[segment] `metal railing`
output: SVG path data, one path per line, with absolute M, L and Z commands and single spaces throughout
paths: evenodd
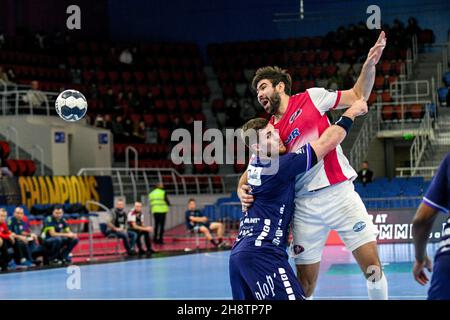
M 127 146 L 125 150 L 125 166 L 126 168 L 130 168 L 130 158 L 129 153 L 132 152 L 133 152 L 134 158 L 134 169 L 136 170 L 138 167 L 138 153 L 137 149 L 132 146 Z
M 395 100 L 399 101 L 404 101 L 405 98 L 415 98 L 416 102 L 421 100 L 421 98 L 428 98 L 430 94 L 430 81 L 426 80 L 417 80 L 415 81 L 395 81 L 390 84 L 390 91 L 391 97 Z M 410 91 L 412 93 L 406 93 Z
M 8 142 L 13 142 L 15 146 L 14 148 L 15 158 L 15 159 L 19 159 L 19 139 L 18 130 L 13 126 L 8 126 L 6 129 L 5 133 L 5 137 Z M 14 139 L 13 141 L 10 137 L 11 132 L 12 133 L 14 134 Z
M 37 158 L 35 155 L 35 151 L 39 151 L 40 155 L 40 160 L 39 158 L 40 163 L 40 167 L 39 165 L 40 171 L 40 175 L 44 175 L 45 174 L 44 165 L 44 150 L 40 145 L 36 144 L 32 146 L 31 151 L 31 160 L 37 160 Z
M 415 176 L 416 172 L 424 153 L 431 135 L 433 134 L 433 130 L 429 113 L 425 111 L 425 115 L 419 127 L 418 132 L 411 146 L 410 151 L 410 158 L 411 176 Z
M 439 167 L 433 166 L 431 167 L 419 167 L 415 168 L 415 171 L 418 176 L 421 176 L 425 178 L 430 178 L 434 176 L 438 168 Z M 395 169 L 396 171 L 396 176 L 399 177 L 408 177 L 412 176 L 412 168 L 410 167 L 399 167 Z
M 362 161 L 366 158 L 369 150 L 369 145 L 372 140 L 376 135 L 377 126 L 375 121 L 377 115 L 375 110 L 371 109 L 368 113 L 365 120 L 351 149 L 349 153 L 349 160 L 351 165 L 355 168 L 359 166 Z
M 146 194 L 158 183 L 163 183 L 168 193 L 179 195 L 212 193 L 228 193 L 236 190 L 237 182 L 240 175 L 236 174 L 230 175 L 182 175 L 172 168 L 81 168 L 77 174 L 85 176 L 89 175 L 112 176 L 115 193 L 120 196 L 127 195 L 131 196 L 135 200 L 140 199 L 141 194 Z
M 57 116 L 56 112 L 54 108 L 54 103 L 56 99 L 59 94 L 54 92 L 38 91 L 43 94 L 44 99 L 40 105 L 33 105 L 31 99 L 24 98 L 34 90 L 19 90 L 15 89 L 13 90 L 6 90 L 0 91 L 1 100 L 2 106 L 1 105 L 2 115 L 37 114 L 42 115 L 53 116 Z

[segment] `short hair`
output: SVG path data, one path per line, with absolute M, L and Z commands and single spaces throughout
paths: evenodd
M 23 207 L 19 206 L 17 206 L 16 208 L 15 206 L 14 212 L 18 209 L 22 210 L 23 211 L 24 211 Z
M 254 130 L 255 130 L 258 134 L 259 130 L 263 129 L 268 125 L 269 121 L 269 120 L 262 118 L 255 118 L 248 121 L 242 126 L 241 137 L 244 143 L 248 146 L 250 146 L 250 135 L 249 130 L 253 129 Z
M 292 79 L 287 70 L 282 69 L 277 66 L 265 66 L 267 67 L 262 67 L 257 70 L 253 78 L 252 82 L 252 86 L 253 90 L 257 91 L 257 86 L 260 81 L 265 79 L 269 80 L 272 84 L 274 86 L 278 85 L 282 81 L 285 85 L 285 90 L 284 90 L 287 95 L 291 94 Z
M 197 201 L 193 198 L 190 198 L 188 201 L 188 203 L 192 202 L 196 202 Z
M 0 213 L 5 212 L 3 213 L 7 213 L 6 209 L 2 207 L 1 209 L 0 207 Z
M 53 207 L 53 211 L 58 210 L 63 210 L 63 207 L 60 205 L 58 204 Z

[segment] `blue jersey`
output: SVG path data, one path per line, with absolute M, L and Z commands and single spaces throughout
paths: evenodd
M 427 205 L 445 214 L 449 214 L 450 196 L 450 154 L 449 152 L 441 164 L 431 183 L 431 184 L 422 201 Z M 441 241 L 439 245 L 439 249 L 436 253 L 436 258 L 442 254 L 450 254 L 450 217 L 445 224 Z
M 248 183 L 252 189 L 251 194 L 255 197 L 255 201 L 241 219 L 239 233 L 235 243 L 232 249 L 232 254 L 244 251 L 256 252 L 254 250 L 273 250 L 286 254 L 286 248 L 290 222 L 294 211 L 295 185 L 295 180 L 296 176 L 309 170 L 317 161 L 314 151 L 307 143 L 295 153 L 288 153 L 279 157 L 269 165 L 262 163 L 256 158 L 251 161 L 247 170 L 248 176 Z
M 8 227 L 10 231 L 18 235 L 22 235 L 25 232 L 29 233 L 30 231 L 29 224 L 20 219 L 20 221 L 15 218 L 16 217 L 11 217 L 8 222 Z

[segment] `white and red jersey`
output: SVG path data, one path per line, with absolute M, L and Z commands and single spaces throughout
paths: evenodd
M 270 121 L 279 132 L 280 137 L 287 148 L 289 152 L 293 152 L 308 143 L 318 139 L 321 135 L 330 125 L 328 118 L 325 113 L 329 110 L 335 109 L 340 101 L 341 91 L 332 91 L 321 88 L 311 88 L 302 93 L 299 93 L 290 97 L 286 111 L 278 122 L 274 124 L 275 118 L 273 115 Z M 296 191 L 297 195 L 316 190 L 348 180 L 353 180 L 358 176 L 343 153 L 340 145 L 330 152 L 315 166 L 303 175 L 298 177 L 296 183 Z

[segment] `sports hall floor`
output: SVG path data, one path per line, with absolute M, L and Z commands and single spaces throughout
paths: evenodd
M 84 265 L 80 266 L 81 290 L 67 290 L 66 283 L 69 276 L 66 268 L 62 268 L 0 274 L 0 300 L 11 299 L 232 299 L 228 276 L 228 260 L 230 251 L 218 251 L 220 252 L 199 253 L 160 258 L 143 259 L 111 263 Z M 350 252 L 341 246 L 329 246 L 325 248 L 315 299 L 367 299 L 365 282 Z M 413 247 L 409 244 L 387 244 L 378 246 L 389 284 L 390 299 L 410 300 L 417 299 L 426 299 L 427 287 L 422 287 L 413 280 L 411 271 L 414 255 Z M 429 245 L 428 251 L 431 258 L 435 251 L 435 245 Z

